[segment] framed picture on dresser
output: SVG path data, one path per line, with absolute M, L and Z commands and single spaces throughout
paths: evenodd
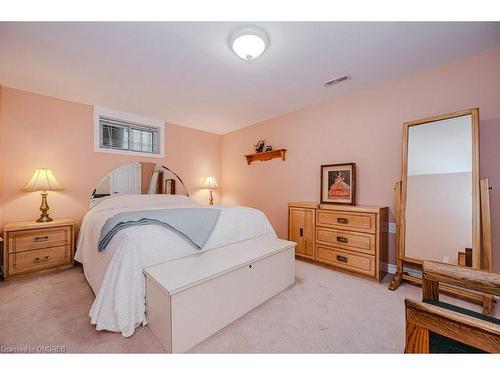
M 356 189 L 356 163 L 344 163 L 342 164 L 330 164 L 321 166 L 321 190 L 320 195 L 322 204 L 340 204 L 355 205 Z

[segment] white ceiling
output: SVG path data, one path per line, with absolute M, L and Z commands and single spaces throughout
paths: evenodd
M 255 22 L 269 34 L 270 45 L 261 57 L 250 63 L 243 61 L 230 51 L 227 43 L 231 31 L 247 23 L 204 22 L 166 23 L 0 23 L 0 84 L 75 101 L 162 119 L 169 122 L 222 134 L 273 117 L 330 99 L 365 86 L 500 45 L 500 23 L 417 23 Z M 336 87 L 324 88 L 322 82 L 345 74 L 351 74 L 353 79 Z

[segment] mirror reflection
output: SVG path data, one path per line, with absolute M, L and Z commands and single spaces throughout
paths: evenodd
M 148 162 L 138 162 L 124 165 L 116 168 L 101 179 L 92 193 L 90 205 L 93 206 L 98 201 L 115 194 L 167 194 L 188 195 L 186 187 L 180 178 L 173 172 L 166 167 L 159 164 Z
M 472 165 L 472 117 L 469 115 L 412 126 L 408 130 L 406 210 L 405 253 L 408 258 L 433 260 L 447 263 L 458 264 L 459 253 L 464 253 L 471 258 L 473 230 L 473 207 L 472 188 L 473 184 Z

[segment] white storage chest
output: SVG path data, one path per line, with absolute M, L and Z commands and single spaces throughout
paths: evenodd
M 291 285 L 295 282 L 295 243 L 283 240 L 259 237 L 209 251 L 146 268 L 146 311 L 148 324 L 151 330 L 166 351 L 172 353 L 180 353 L 184 352 Z

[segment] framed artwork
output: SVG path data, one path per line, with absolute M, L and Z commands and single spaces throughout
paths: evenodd
M 337 164 L 321 165 L 321 204 L 340 204 L 355 205 L 356 189 L 355 190 L 356 176 L 356 163 L 346 163 L 342 164 Z

